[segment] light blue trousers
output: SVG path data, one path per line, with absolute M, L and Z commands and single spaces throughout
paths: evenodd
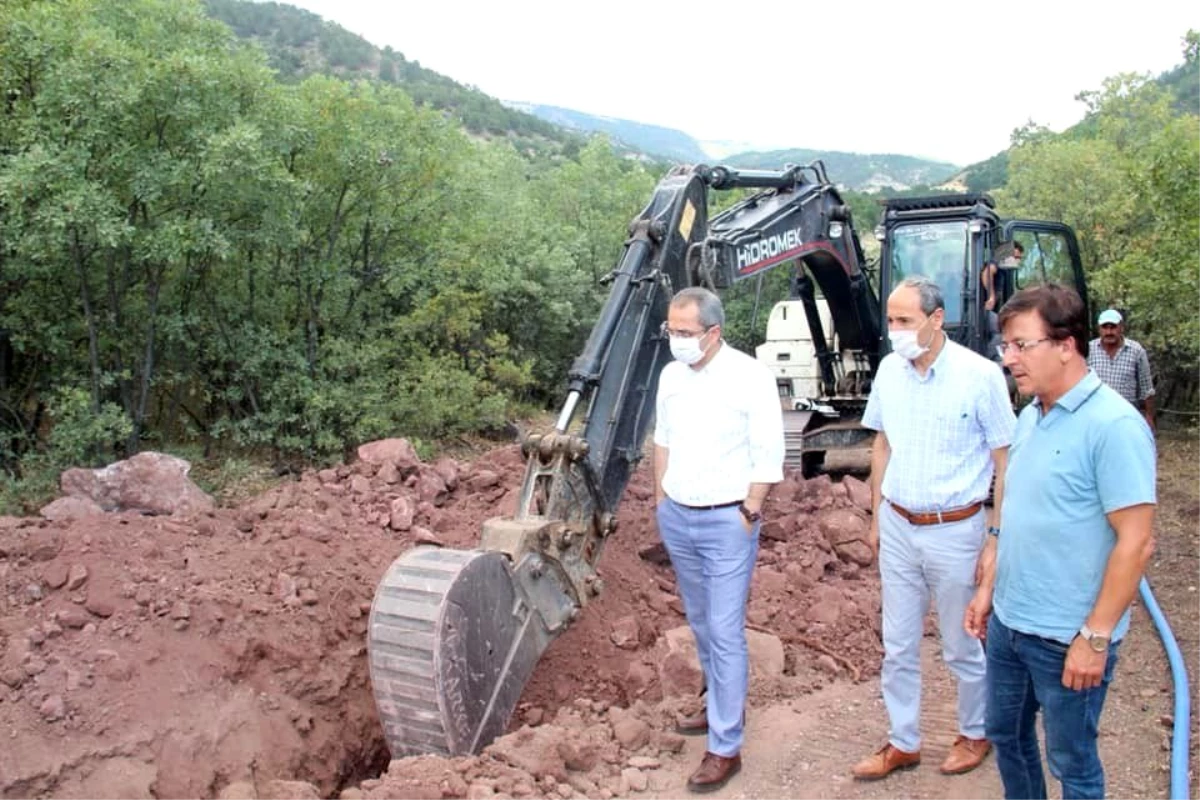
M 922 526 L 911 525 L 884 501 L 880 505 L 880 555 L 884 656 L 881 674 L 882 693 L 890 720 L 889 743 L 901 750 L 912 753 L 920 749 L 921 654 L 920 647 L 931 596 L 936 603 L 944 661 L 957 680 L 959 733 L 974 739 L 983 738 L 987 690 L 985 653 L 982 644 L 963 630 L 964 611 L 975 593 L 974 572 L 985 534 L 985 514 L 981 512 L 960 522 Z
M 741 515 L 736 506 L 710 510 L 690 509 L 667 498 L 658 505 L 656 514 L 659 533 L 671 559 L 688 621 L 695 638 L 707 688 L 708 751 L 726 758 L 738 754 L 742 748 L 744 712 L 748 686 L 748 652 L 745 633 L 746 607 L 753 569 L 757 558 L 759 523 L 747 534 Z

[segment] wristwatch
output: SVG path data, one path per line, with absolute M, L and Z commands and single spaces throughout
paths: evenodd
M 1110 643 L 1110 635 L 1103 635 L 1092 629 L 1085 623 L 1079 631 L 1079 635 L 1085 640 L 1093 651 L 1099 653 L 1103 653 L 1107 651 Z
M 738 509 L 741 514 L 748 522 L 753 523 L 760 521 L 761 517 L 761 512 L 755 511 L 750 511 L 744 503 L 739 505 Z

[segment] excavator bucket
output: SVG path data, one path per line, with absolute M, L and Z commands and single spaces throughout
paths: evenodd
M 427 754 L 450 756 L 473 754 L 501 734 L 542 652 L 553 638 L 531 607 L 506 554 L 479 550 L 463 551 L 424 546 L 410 550 L 393 562 L 376 591 L 369 619 L 368 646 L 371 681 L 385 736 L 393 757 Z

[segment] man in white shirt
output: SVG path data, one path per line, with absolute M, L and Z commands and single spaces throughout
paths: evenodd
M 944 301 L 937 285 L 920 275 L 902 281 L 887 299 L 887 318 L 892 352 L 880 362 L 863 417 L 864 426 L 878 431 L 873 445 L 871 479 L 873 509 L 870 537 L 879 557 L 884 655 L 880 681 L 890 723 L 888 743 L 853 767 L 854 777 L 871 781 L 920 763 L 920 646 L 931 595 L 936 602 L 944 660 L 958 682 L 958 735 L 940 771 L 955 775 L 977 768 L 991 749 L 985 736 L 986 660 L 981 644 L 963 629 L 964 612 L 974 595 L 976 568 L 985 538 L 984 502 L 995 474 L 994 502 L 988 532 L 998 532 L 1004 469 L 1016 422 L 1000 366 L 949 340 L 944 331 Z
M 785 448 L 781 404 L 774 376 L 765 365 L 721 341 L 724 312 L 718 296 L 704 288 L 694 287 L 680 290 L 671 301 L 665 326 L 675 360 L 662 370 L 657 393 L 654 449 L 658 530 L 672 561 L 688 621 L 695 638 L 707 688 L 706 709 L 701 717 L 680 725 L 682 731 L 707 733 L 706 756 L 687 782 L 690 790 L 703 793 L 719 789 L 740 770 L 748 671 L 745 614 L 753 567 L 756 561 L 761 508 L 772 484 L 781 481 Z

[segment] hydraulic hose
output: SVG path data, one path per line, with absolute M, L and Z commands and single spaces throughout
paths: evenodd
M 1170 800 L 1189 800 L 1189 767 L 1190 693 L 1186 669 L 1180 649 L 1169 624 L 1157 602 L 1145 577 L 1140 580 L 1139 591 L 1142 600 L 1154 623 L 1167 655 L 1173 677 L 1174 689 L 1174 715 L 1172 739 L 1170 789 Z

